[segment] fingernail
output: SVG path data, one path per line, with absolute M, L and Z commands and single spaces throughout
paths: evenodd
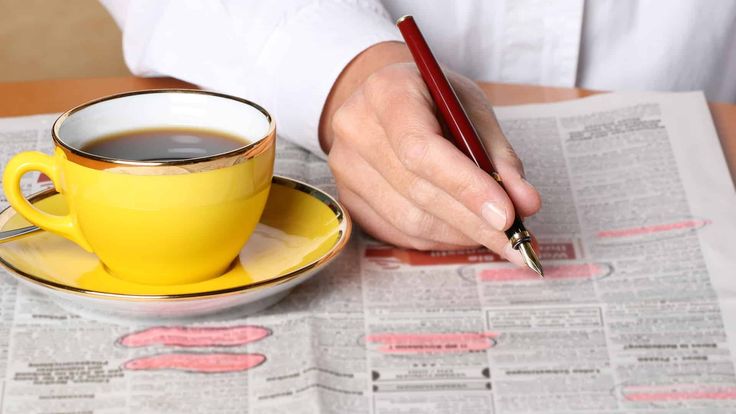
M 511 246 L 511 243 L 507 243 L 504 249 L 503 253 L 505 258 L 510 262 L 518 266 L 522 267 L 526 267 L 526 264 L 523 259 L 519 251 L 515 249 Z
M 506 223 L 506 218 L 507 216 L 505 210 L 500 208 L 492 202 L 485 202 L 482 206 L 481 210 L 481 214 L 484 219 L 494 228 L 500 231 L 503 231 Z

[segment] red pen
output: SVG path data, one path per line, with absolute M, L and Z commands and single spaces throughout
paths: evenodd
M 403 16 L 396 23 L 406 43 L 436 105 L 456 147 L 475 162 L 477 166 L 492 176 L 505 191 L 502 179 L 496 171 L 475 128 L 461 104 L 457 96 L 431 51 L 412 16 Z M 514 249 L 519 251 L 527 266 L 543 278 L 543 270 L 538 257 L 532 246 L 532 237 L 517 212 L 513 224 L 505 233 Z

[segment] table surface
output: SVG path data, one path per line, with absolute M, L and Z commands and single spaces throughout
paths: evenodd
M 25 115 L 45 113 L 62 112 L 86 101 L 106 95 L 133 90 L 161 88 L 191 88 L 192 85 L 170 78 L 153 78 L 117 77 L 115 78 L 97 78 L 50 80 L 26 82 L 0 83 L 0 117 Z M 572 88 L 560 88 L 488 83 L 480 84 L 494 105 L 508 105 L 530 103 L 540 103 L 574 99 L 591 95 L 601 92 Z M 710 108 L 729 167 L 733 181 L 736 182 L 736 105 L 720 103 L 710 103 Z

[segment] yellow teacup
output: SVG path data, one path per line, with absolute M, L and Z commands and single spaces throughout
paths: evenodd
M 4 169 L 3 186 L 8 200 L 14 209 L 33 224 L 67 238 L 96 255 L 113 275 L 135 282 L 160 285 L 198 282 L 217 276 L 226 270 L 251 235 L 264 209 L 272 179 L 275 149 L 275 124 L 267 111 L 252 102 L 219 93 L 189 90 L 152 90 L 115 95 L 84 104 L 61 115 L 51 128 L 55 149 L 53 156 L 37 152 L 24 152 L 13 157 Z M 139 161 L 110 158 L 85 152 L 80 149 L 97 138 L 128 131 L 160 128 L 184 128 L 220 131 L 230 136 L 242 137 L 243 145 L 234 150 L 204 157 L 161 161 Z M 69 214 L 62 216 L 48 214 L 33 207 L 21 194 L 20 179 L 28 171 L 40 171 L 48 176 L 68 203 Z

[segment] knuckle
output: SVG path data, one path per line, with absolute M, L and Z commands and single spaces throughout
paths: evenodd
M 407 79 L 413 77 L 415 73 L 419 74 L 414 64 L 406 63 L 398 63 L 385 66 L 372 73 L 366 80 L 370 82 L 375 82 L 375 86 L 384 86 L 382 85 L 390 86 L 394 84 L 396 80 Z
M 429 145 L 426 138 L 420 136 L 415 134 L 411 134 L 404 137 L 404 138 L 399 145 L 398 152 L 398 157 L 403 166 L 409 170 L 409 171 L 416 172 L 423 168 L 427 154 Z
M 341 182 L 345 181 L 346 172 L 350 169 L 346 168 L 346 167 L 340 152 L 333 149 L 328 156 L 327 162 L 328 166 L 332 172 L 334 178 L 336 182 Z
M 407 192 L 409 197 L 414 203 L 420 207 L 425 208 L 432 206 L 433 204 L 437 202 L 437 195 L 435 190 L 429 182 L 422 178 L 418 177 L 414 177 L 410 182 L 407 188 Z
M 433 221 L 433 217 L 422 210 L 414 207 L 411 207 L 406 209 L 400 217 L 400 222 L 395 224 L 406 234 L 413 237 L 421 237 L 427 234 L 432 227 Z
M 339 163 L 337 160 L 337 156 L 335 151 L 334 150 L 329 153 L 327 161 L 328 166 L 335 176 L 337 180 L 337 176 L 340 169 Z
M 483 190 L 479 180 L 471 174 L 464 174 L 461 179 L 459 179 L 455 187 L 455 198 L 464 203 L 469 199 L 475 198 L 479 196 L 483 193 Z
M 334 133 L 336 137 L 340 137 L 342 138 L 349 137 L 351 133 L 350 125 L 352 124 L 352 120 L 353 116 L 351 112 L 348 108 L 341 108 L 335 112 L 332 118 L 331 122 L 331 126 Z
M 372 96 L 379 95 L 390 89 L 391 91 L 391 85 L 394 81 L 395 74 L 390 70 L 383 68 L 372 73 L 363 83 L 363 88 L 368 96 Z
M 399 104 L 411 96 L 420 95 L 419 91 L 426 90 L 426 86 L 414 64 L 394 64 L 382 68 L 374 72 L 363 82 L 362 88 L 369 102 L 382 106 L 388 102 Z
M 523 165 L 520 159 L 516 153 L 510 145 L 505 145 L 498 154 L 502 161 L 518 172 L 523 175 Z

